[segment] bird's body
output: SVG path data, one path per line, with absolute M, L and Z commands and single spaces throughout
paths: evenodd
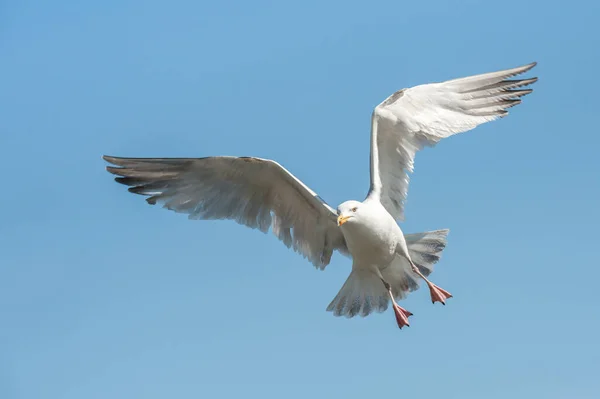
M 168 209 L 188 214 L 191 219 L 232 219 L 241 224 L 266 232 L 270 229 L 287 246 L 306 257 L 316 268 L 325 269 L 335 251 L 351 257 L 353 262 L 350 275 L 327 309 L 335 314 L 350 317 L 384 311 L 391 301 L 399 328 L 408 324 L 409 313 L 395 302 L 419 287 L 419 280 L 425 281 L 430 289 L 432 301 L 444 303 L 451 295 L 427 279 L 446 245 L 447 229 L 415 234 L 404 234 L 397 223 L 403 219 L 410 173 L 413 169 L 415 153 L 427 146 L 433 146 L 442 139 L 504 116 L 509 108 L 519 103 L 521 98 L 532 90 L 514 90 L 534 83 L 537 79 L 511 80 L 506 79 L 532 69 L 535 63 L 517 68 L 413 87 L 395 92 L 375 108 L 372 115 L 371 140 L 371 187 L 365 201 L 345 201 L 335 211 L 308 187 L 275 161 L 251 157 L 163 158 L 121 158 L 105 156 L 105 160 L 118 167 L 109 166 L 108 171 L 119 176 L 115 180 L 129 186 L 131 192 L 148 196 L 147 201 L 151 204 L 161 203 Z
M 366 200 L 364 203 L 360 203 L 359 209 L 355 212 L 353 217 L 349 218 L 340 228 L 345 239 L 347 247 L 354 261 L 354 267 L 361 267 L 372 266 L 380 269 L 388 266 L 396 254 L 396 249 L 398 245 L 404 245 L 406 247 L 400 227 L 397 223 L 379 202 L 370 200 Z M 339 206 L 340 213 L 344 212 L 344 206 Z M 360 217 L 360 223 L 354 223 Z

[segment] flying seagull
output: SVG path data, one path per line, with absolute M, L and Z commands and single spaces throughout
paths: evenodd
M 432 302 L 444 302 L 453 295 L 427 280 L 446 245 L 447 229 L 404 235 L 397 222 L 404 220 L 404 206 L 416 152 L 426 147 L 434 147 L 441 139 L 472 129 L 481 124 L 506 116 L 507 109 L 520 103 L 522 97 L 533 91 L 523 88 L 535 82 L 537 78 L 515 80 L 510 78 L 530 70 L 536 62 L 516 68 L 412 87 L 395 92 L 374 109 L 371 120 L 370 190 L 364 202 L 349 200 L 333 209 L 305 184 L 274 160 L 251 157 L 218 156 L 201 158 L 128 158 L 104 156 L 104 160 L 114 165 L 106 168 L 111 173 L 119 176 L 115 180 L 130 187 L 130 192 L 146 196 L 149 204 L 159 204 L 168 209 L 189 215 L 190 219 L 229 219 L 266 233 L 271 229 L 277 238 L 310 261 L 317 268 L 323 270 L 330 262 L 334 250 L 352 258 L 352 271 L 337 295 L 326 309 L 339 316 L 351 317 L 385 311 L 391 301 L 398 327 L 408 326 L 410 313 L 395 302 L 418 288 L 421 279 L 428 285 Z

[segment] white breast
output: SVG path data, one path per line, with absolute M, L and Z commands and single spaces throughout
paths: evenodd
M 398 242 L 398 236 L 402 234 L 398 225 L 385 209 L 381 207 L 382 212 L 378 209 L 370 209 L 368 213 L 362 213 L 357 223 L 347 223 L 341 226 L 349 250 L 354 260 L 354 265 L 361 265 L 385 267 L 392 261 L 395 255 L 396 246 Z

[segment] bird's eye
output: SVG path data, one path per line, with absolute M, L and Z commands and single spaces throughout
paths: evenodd
M 351 209 L 352 212 L 356 212 L 357 211 L 357 207 L 355 207 Z

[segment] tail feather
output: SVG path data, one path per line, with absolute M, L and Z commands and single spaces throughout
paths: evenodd
M 434 264 L 438 262 L 445 247 L 447 242 L 448 229 L 405 235 L 405 239 L 407 244 L 409 255 L 415 265 L 423 275 L 427 276 L 432 273 Z M 404 299 L 409 293 L 418 289 L 421 279 L 417 274 L 413 272 L 410 263 L 404 258 L 397 255 L 388 267 L 381 271 L 383 278 L 391 285 L 393 295 L 396 300 Z
M 340 291 L 329 305 L 327 311 L 333 312 L 335 316 L 344 316 L 349 318 L 359 315 L 364 317 L 374 312 L 382 312 L 386 310 L 389 304 L 389 295 L 382 281 L 374 272 L 363 269 L 353 269 Z M 427 276 L 432 273 L 434 264 L 440 259 L 441 254 L 447 243 L 448 229 L 412 234 L 406 234 L 405 238 L 410 256 L 413 262 L 419 269 L 423 275 Z M 412 271 L 408 260 L 397 255 L 392 263 L 381 271 L 383 278 L 392 286 L 392 293 L 397 300 L 405 298 L 407 294 L 419 288 L 419 277 Z
M 389 301 L 389 296 L 380 278 L 374 273 L 367 270 L 353 270 L 342 287 L 337 295 L 329 305 L 326 311 L 332 311 L 335 316 L 343 316 L 350 318 L 359 315 L 364 317 L 373 312 L 382 312 L 387 309 Z
M 448 229 L 444 229 L 427 232 L 405 235 L 405 238 L 410 256 L 413 262 L 426 277 L 432 273 L 434 264 L 438 262 L 441 256 L 441 254 L 447 244 Z

